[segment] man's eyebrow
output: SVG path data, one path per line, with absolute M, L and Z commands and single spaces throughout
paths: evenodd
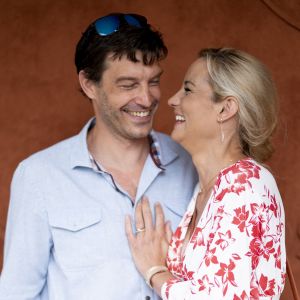
M 163 75 L 163 70 L 160 71 L 155 75 L 151 78 L 151 80 L 158 77 L 161 77 L 162 73 Z
M 194 86 L 196 86 L 193 82 L 189 80 L 185 80 L 184 83 L 184 85 L 186 85 L 190 84 Z
M 139 78 L 128 76 L 121 76 L 117 78 L 115 82 L 116 83 L 118 84 L 119 83 L 123 81 L 137 81 L 138 79 Z M 161 76 L 163 72 L 163 70 L 162 70 L 159 72 L 150 79 L 150 80 L 154 80 L 153 79 Z

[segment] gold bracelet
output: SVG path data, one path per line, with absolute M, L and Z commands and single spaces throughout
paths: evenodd
M 153 289 L 153 288 L 150 281 L 151 281 L 151 279 L 155 274 L 168 271 L 168 268 L 165 266 L 159 265 L 161 266 L 154 266 L 148 269 L 145 275 L 145 280 L 148 286 L 152 289 Z

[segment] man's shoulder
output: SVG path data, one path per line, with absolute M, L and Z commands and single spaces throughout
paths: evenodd
M 35 153 L 24 159 L 20 164 L 26 167 L 30 166 L 34 167 L 49 165 L 63 165 L 70 157 L 71 152 L 76 146 L 77 140 L 77 136 L 73 136 L 61 141 L 60 141 L 55 144 L 50 146 Z

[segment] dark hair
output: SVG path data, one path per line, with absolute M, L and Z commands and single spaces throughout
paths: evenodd
M 106 67 L 105 62 L 107 55 L 111 53 L 115 59 L 125 56 L 133 62 L 137 62 L 136 53 L 139 50 L 142 54 L 142 60 L 145 65 L 151 65 L 155 62 L 164 59 L 167 55 L 167 49 L 162 39 L 162 34 L 153 29 L 145 17 L 135 14 L 129 14 L 139 20 L 141 27 L 138 27 L 130 25 L 122 18 L 123 14 L 117 13 L 111 14 L 112 15 L 117 15 L 120 19 L 119 27 L 117 31 L 105 36 L 100 36 L 95 27 L 95 21 L 89 25 L 83 34 L 76 47 L 75 58 L 75 63 L 78 74 L 82 69 L 85 73 L 87 78 L 95 82 L 99 82 Z

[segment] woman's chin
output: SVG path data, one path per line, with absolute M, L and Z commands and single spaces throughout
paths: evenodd
M 173 130 L 173 132 L 171 134 L 171 138 L 176 142 L 182 146 L 183 148 L 187 148 L 185 146 L 186 142 L 183 135 L 181 134 L 177 134 L 179 133 L 175 131 L 177 130 Z
M 170 137 L 171 135 L 171 137 L 175 142 L 180 143 L 181 137 L 180 136 L 176 130 L 177 129 L 173 129 L 173 132 L 172 130 Z

